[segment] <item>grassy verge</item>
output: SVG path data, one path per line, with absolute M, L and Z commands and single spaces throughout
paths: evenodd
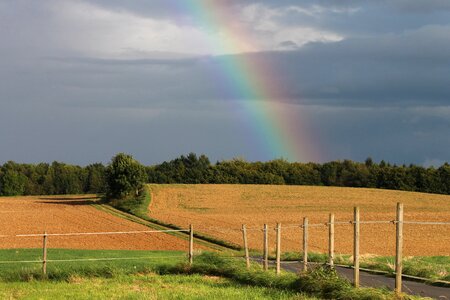
M 149 187 L 147 186 L 144 191 L 140 196 L 133 198 L 122 200 L 112 200 L 109 204 L 113 207 L 124 212 L 129 213 L 146 221 L 172 229 L 183 229 L 177 225 L 169 223 L 166 223 L 148 216 L 148 208 L 151 201 L 151 195 L 150 197 Z M 201 240 L 221 246 L 231 250 L 241 250 L 242 247 L 233 243 L 226 241 L 210 236 L 194 232 L 194 237 Z
M 420 277 L 435 280 L 450 281 L 450 256 L 441 256 L 421 257 L 405 257 L 403 260 L 403 273 L 408 275 Z M 369 257 L 363 259 L 361 266 L 366 268 L 382 270 L 393 273 L 395 266 L 395 257 Z
M 405 257 L 403 260 L 403 274 L 407 275 L 420 277 L 437 281 L 450 281 L 450 256 L 433 256 L 425 257 L 417 256 L 415 257 Z M 391 256 L 362 256 L 360 259 L 360 266 L 367 269 L 384 271 L 394 276 L 395 266 L 395 257 Z M 308 253 L 308 260 L 312 262 L 317 262 L 324 263 L 328 261 L 328 257 L 326 254 L 314 253 Z M 335 259 L 335 263 L 338 264 L 351 266 L 353 262 L 350 255 L 337 255 Z M 292 261 L 295 260 L 302 260 L 302 254 L 291 252 L 282 253 L 282 260 Z

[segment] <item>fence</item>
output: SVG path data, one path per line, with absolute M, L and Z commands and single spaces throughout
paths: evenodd
M 45 276 L 47 273 L 47 262 L 70 262 L 93 261 L 104 261 L 125 260 L 142 259 L 146 257 L 118 257 L 86 258 L 64 259 L 49 259 L 47 253 L 49 237 L 59 237 L 63 236 L 67 237 L 74 236 L 85 236 L 108 235 L 118 235 L 137 234 L 160 233 L 183 232 L 188 234 L 189 238 L 187 253 L 188 263 L 193 264 L 194 248 L 194 233 L 193 226 L 190 225 L 189 229 L 180 229 L 158 230 L 130 231 L 104 232 L 85 232 L 63 233 L 49 233 L 45 232 L 42 234 L 27 234 L 5 235 L 0 235 L 1 238 L 17 237 L 21 238 L 42 237 L 42 260 L 24 260 L 4 261 L 0 261 L 0 264 L 36 263 L 42 263 L 42 272 Z M 173 258 L 174 256 L 163 257 L 159 256 L 156 258 Z
M 353 220 L 336 222 L 334 213 L 329 214 L 328 222 L 322 223 L 310 224 L 307 217 L 303 218 L 303 224 L 300 225 L 290 224 L 283 228 L 297 228 L 302 229 L 303 233 L 302 239 L 303 249 L 302 258 L 303 271 L 306 271 L 308 267 L 308 254 L 309 228 L 314 227 L 328 227 L 328 260 L 327 264 L 331 267 L 334 267 L 335 252 L 334 248 L 335 236 L 335 225 L 353 225 L 353 278 L 354 286 L 358 287 L 360 284 L 360 225 L 369 224 L 395 224 L 396 228 L 395 266 L 395 292 L 401 293 L 402 284 L 403 240 L 403 224 L 409 224 L 432 225 L 450 225 L 450 222 L 404 221 L 404 211 L 402 203 L 397 203 L 396 220 L 382 220 L 360 221 L 360 211 L 359 207 L 354 207 Z M 281 231 L 282 229 L 281 223 L 277 223 L 275 230 L 276 232 L 276 273 L 279 274 L 281 267 Z M 264 223 L 263 232 L 263 265 L 265 270 L 267 270 L 268 262 L 268 243 L 267 238 L 268 226 Z M 247 263 L 249 267 L 249 253 L 247 239 L 247 229 L 244 224 L 242 228 L 245 252 L 245 256 Z

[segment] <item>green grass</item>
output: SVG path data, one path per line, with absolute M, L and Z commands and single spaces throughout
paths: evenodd
M 403 259 L 403 273 L 409 275 L 435 280 L 450 281 L 450 256 L 440 256 L 422 257 L 419 256 L 415 257 L 407 257 Z M 383 270 L 383 271 L 392 272 L 394 271 L 395 259 L 394 257 L 372 257 L 368 258 L 364 258 L 360 265 L 365 268 Z
M 185 252 L 173 251 L 101 250 L 79 250 L 57 249 L 48 249 L 47 258 L 49 260 L 47 264 L 47 278 L 55 280 L 66 280 L 73 275 L 91 277 L 112 277 L 121 274 L 125 274 L 145 272 L 163 267 L 172 266 L 187 260 Z M 41 262 L 35 263 L 24 263 L 4 264 L 0 263 L 0 281 L 26 281 L 43 278 Z M 4 250 L 0 250 L 0 261 L 42 261 L 42 249 L 8 249 Z M 103 259 L 106 258 L 116 258 L 116 260 L 108 261 L 80 261 L 79 259 Z M 67 260 L 70 259 L 77 259 L 79 261 L 69 262 L 53 262 L 50 260 Z M 135 259 L 125 260 L 121 259 L 126 257 Z
M 0 283 L 0 299 L 40 299 L 44 298 L 53 299 L 170 299 L 298 299 L 311 300 L 316 298 L 308 297 L 292 291 L 285 291 L 266 287 L 244 286 L 229 279 L 200 275 L 165 275 L 159 276 L 150 273 L 139 275 L 122 275 L 112 278 L 99 278 L 89 279 L 74 276 L 65 281 L 41 281 L 5 283 Z

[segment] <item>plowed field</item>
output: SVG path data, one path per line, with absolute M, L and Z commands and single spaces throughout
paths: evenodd
M 42 247 L 42 237 L 13 237 L 18 234 L 41 234 L 45 231 L 49 233 L 111 232 L 122 231 L 138 231 L 149 230 L 148 227 L 131 222 L 98 210 L 89 205 L 89 199 L 85 197 L 66 196 L 62 197 L 0 197 L 0 248 L 35 248 Z M 96 249 L 163 250 L 186 250 L 188 246 L 186 241 L 163 233 L 148 233 L 143 234 L 98 235 L 76 236 L 48 236 L 48 246 L 52 248 Z
M 249 248 L 262 249 L 263 234 L 261 230 L 264 222 L 270 225 L 270 243 L 273 250 L 275 237 L 273 228 L 277 222 L 282 222 L 282 251 L 298 251 L 302 248 L 301 230 L 297 225 L 301 223 L 303 217 L 309 217 L 309 223 L 326 223 L 330 212 L 335 213 L 336 221 L 350 221 L 353 217 L 353 206 L 360 206 L 361 221 L 378 220 L 394 220 L 396 213 L 396 202 L 403 202 L 405 210 L 404 221 L 429 221 L 450 222 L 450 196 L 376 189 L 325 187 L 248 185 L 150 185 L 152 199 L 149 211 L 151 217 L 170 223 L 185 226 L 192 223 L 197 231 L 242 245 L 242 234 L 238 229 L 245 223 L 249 229 Z M 404 255 L 450 255 L 450 225 L 422 225 L 404 224 Z M 395 224 L 361 224 L 361 254 L 391 255 L 395 254 Z M 335 226 L 336 253 L 352 253 L 353 231 L 351 224 Z M 324 226 L 310 228 L 309 233 L 310 239 L 309 246 L 312 251 L 327 252 L 328 229 Z

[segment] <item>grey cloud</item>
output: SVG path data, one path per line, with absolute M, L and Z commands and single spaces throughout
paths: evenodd
M 395 6 L 404 11 L 414 13 L 427 13 L 435 11 L 450 10 L 450 2 L 446 0 L 397 0 L 390 3 Z
M 284 41 L 280 43 L 279 42 L 278 48 L 281 50 L 297 50 L 299 47 L 295 42 L 291 41 Z
M 139 59 L 117 59 L 78 52 L 67 45 L 66 33 L 58 31 L 58 22 L 52 20 L 51 1 L 40 1 L 38 5 L 25 1 L 0 1 L 0 136 L 3 142 L 0 162 L 10 159 L 23 162 L 62 160 L 71 163 L 84 164 L 95 161 L 107 161 L 115 152 L 129 152 L 144 163 L 157 163 L 191 151 L 207 154 L 213 160 L 243 156 L 250 160 L 265 160 L 274 158 L 265 153 L 251 129 L 248 118 L 239 108 L 243 97 L 236 89 L 233 73 L 225 73 L 223 67 L 230 60 L 243 60 L 254 65 L 262 61 L 271 66 L 266 74 L 283 87 L 274 99 L 252 99 L 292 103 L 308 115 L 316 138 L 321 141 L 323 149 L 331 149 L 322 160 L 349 158 L 363 161 L 369 154 L 377 160 L 383 159 L 398 163 L 426 163 L 449 160 L 450 104 L 450 35 L 449 16 L 443 1 L 430 2 L 430 10 L 418 11 L 423 1 L 387 1 L 376 4 L 372 1 L 334 1 L 332 5 L 341 8 L 361 7 L 359 11 L 353 15 L 325 14 L 319 18 L 299 18 L 298 14 L 287 15 L 281 22 L 300 24 L 342 32 L 346 39 L 335 43 L 315 43 L 296 49 L 288 40 L 283 45 L 291 50 L 226 56 L 195 57 L 181 53 L 143 52 L 129 48 Z M 118 11 L 125 10 L 180 22 L 192 22 L 184 9 L 173 11 L 168 2 L 150 1 L 93 1 L 98 5 Z M 329 1 L 281 1 L 263 1 L 270 7 L 295 4 L 310 5 L 328 5 Z M 236 6 L 254 1 L 238 2 Z

